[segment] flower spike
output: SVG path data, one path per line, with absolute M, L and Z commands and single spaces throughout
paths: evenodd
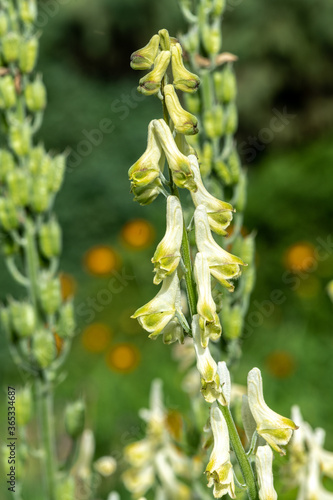
M 165 277 L 170 275 L 177 269 L 181 256 L 180 252 L 183 232 L 183 218 L 181 205 L 179 199 L 175 196 L 168 196 L 167 201 L 167 225 L 165 235 L 157 247 L 152 260 L 154 264 L 154 270 L 156 274 L 154 278 L 154 283 L 159 284 Z
M 204 255 L 208 262 L 210 272 L 220 283 L 231 291 L 233 291 L 234 287 L 228 280 L 236 278 L 240 275 L 240 265 L 245 265 L 241 259 L 229 253 L 223 249 L 216 243 L 211 234 L 206 208 L 204 205 L 199 205 L 196 209 L 194 214 L 196 243 L 199 251 Z
M 248 375 L 248 400 L 251 412 L 257 424 L 257 433 L 264 438 L 269 445 L 276 451 L 282 455 L 286 454 L 284 450 L 280 448 L 280 445 L 286 445 L 291 438 L 294 430 L 299 429 L 292 420 L 281 416 L 269 408 L 264 399 L 263 392 L 263 384 L 260 370 L 257 368 L 253 368 Z

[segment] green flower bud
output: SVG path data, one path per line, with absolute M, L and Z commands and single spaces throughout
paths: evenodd
M 184 97 L 186 108 L 190 112 L 194 114 L 199 114 L 201 109 L 201 101 L 200 96 L 197 95 L 199 94 L 188 94 L 188 93 L 184 95 Z
M 233 183 L 237 183 L 239 180 L 241 168 L 241 162 L 238 154 L 236 149 L 234 147 L 228 158 L 228 163 L 229 169 Z
M 222 105 L 217 105 L 212 109 L 208 109 L 204 112 L 203 119 L 204 126 L 206 134 L 211 139 L 223 136 L 224 130 L 224 113 Z
M 35 112 L 40 111 L 45 109 L 46 105 L 46 89 L 43 83 L 39 78 L 32 83 L 28 84 L 25 89 L 25 97 L 27 106 L 30 111 Z
M 82 400 L 78 400 L 74 402 L 67 405 L 65 412 L 65 425 L 67 433 L 74 439 L 81 435 L 84 429 L 85 419 L 85 405 Z
M 215 90 L 217 97 L 221 102 L 226 103 L 236 100 L 237 88 L 237 84 L 235 75 L 231 65 L 229 65 L 221 72 L 215 72 L 213 76 L 214 80 Z
M 175 129 L 178 133 L 188 135 L 194 135 L 198 133 L 198 121 L 196 117 L 185 110 L 181 106 L 177 95 L 175 91 L 174 86 L 169 84 L 164 87 L 165 101 L 168 111 L 173 122 L 175 127 Z
M 13 156 L 9 151 L 2 149 L 0 149 L 0 182 L 4 182 L 6 178 L 7 174 L 15 168 L 15 161 Z
M 51 201 L 51 197 L 49 192 L 47 179 L 43 176 L 34 179 L 31 186 L 30 195 L 30 203 L 29 203 L 31 207 L 35 212 L 39 213 L 43 212 L 47 210 Z
M 171 50 L 172 58 L 171 60 L 172 64 L 173 80 L 173 84 L 175 88 L 184 92 L 192 93 L 196 91 L 200 83 L 199 77 L 185 68 L 182 57 L 182 50 L 181 46 L 178 42 Z
M 4 12 L 0 12 L 0 36 L 2 37 L 6 34 L 8 27 L 8 20 L 7 16 Z
M 161 49 L 165 51 L 169 51 L 170 49 L 170 38 L 168 30 L 164 29 L 160 29 L 158 33 L 159 34 Z
M 238 182 L 237 189 L 237 193 L 235 205 L 236 210 L 242 212 L 244 209 L 246 203 L 247 193 L 247 179 L 246 175 L 244 171 L 240 171 L 239 181 Z
M 52 218 L 51 220 L 41 225 L 39 233 L 39 245 L 42 253 L 45 258 L 49 259 L 60 256 L 62 244 L 61 235 L 61 228 L 59 224 L 55 218 Z
M 11 301 L 10 308 L 11 321 L 14 330 L 19 337 L 30 337 L 34 334 L 36 326 L 36 318 L 35 311 L 32 305 L 26 302 Z
M 33 23 L 36 19 L 37 15 L 37 8 L 36 1 L 34 0 L 21 0 L 19 8 L 19 14 L 21 19 L 24 23 L 29 24 Z
M 212 25 L 204 24 L 202 31 L 202 41 L 205 49 L 210 56 L 217 55 L 220 50 L 222 41 L 221 32 L 220 21 L 216 20 Z
M 52 333 L 46 329 L 40 329 L 36 331 L 33 337 L 32 350 L 35 359 L 40 368 L 44 369 L 49 367 L 55 359 L 57 354 L 55 342 L 54 338 Z
M 222 160 L 219 159 L 214 162 L 214 170 L 218 176 L 222 181 L 225 185 L 229 185 L 233 182 L 232 181 L 231 175 L 227 164 Z
M 160 89 L 161 83 L 170 61 L 171 55 L 171 51 L 162 51 L 157 57 L 155 61 L 154 69 L 149 73 L 139 80 L 139 84 L 138 91 L 146 95 L 150 95 L 157 94 Z
M 205 141 L 200 159 L 201 160 L 200 171 L 200 172 L 203 178 L 204 177 L 208 176 L 211 172 L 212 168 L 213 152 L 213 148 L 211 142 L 207 141 Z
M 9 132 L 9 137 L 10 145 L 14 152 L 19 156 L 26 156 L 29 152 L 31 141 L 32 131 L 31 133 L 31 128 L 30 123 L 26 122 L 22 124 L 16 124 L 11 126 Z
M 252 265 L 247 268 L 246 268 L 244 273 L 242 277 L 242 279 L 244 283 L 243 292 L 244 290 L 244 295 L 250 295 L 253 289 L 255 282 L 256 275 L 255 271 L 255 267 Z
M 73 303 L 69 301 L 64 304 L 61 308 L 57 332 L 60 337 L 65 339 L 73 337 L 76 323 L 75 322 L 74 310 Z
M 235 305 L 227 311 L 224 308 L 222 318 L 223 331 L 225 336 L 228 340 L 231 340 L 239 338 L 242 332 L 243 322 L 243 312 L 241 306 Z
M 226 0 L 214 0 L 213 5 L 212 11 L 211 12 L 214 17 L 218 17 L 221 16 L 226 6 Z
M 11 320 L 11 316 L 9 308 L 3 307 L 1 307 L 0 312 L 0 324 L 4 331 L 6 335 L 9 342 L 13 342 L 14 338 L 14 333 Z
M 255 238 L 254 234 L 250 234 L 246 237 L 238 236 L 234 243 L 233 250 L 245 263 L 250 264 L 253 262 L 255 253 Z
M 19 66 L 20 70 L 24 73 L 30 73 L 34 68 L 37 60 L 39 43 L 37 37 L 33 37 L 29 39 L 22 41 L 20 46 L 19 59 Z
M 62 300 L 60 280 L 57 278 L 52 279 L 48 279 L 46 276 L 42 276 L 40 280 L 39 287 L 39 300 L 41 305 L 43 309 L 46 314 L 53 314 L 58 311 L 61 305 Z
M 7 174 L 7 183 L 10 196 L 12 200 L 16 206 L 21 207 L 28 205 L 29 195 L 29 187 L 30 185 L 29 180 L 30 180 L 26 173 L 22 170 L 17 168 Z
M 18 426 L 24 426 L 28 424 L 31 418 L 33 409 L 33 403 L 31 390 L 31 386 L 26 386 L 16 391 L 16 421 Z
M 11 75 L 6 75 L 0 78 L 0 108 L 5 109 L 9 109 L 16 105 L 16 92 L 15 87 L 14 80 Z
M 19 220 L 15 205 L 13 201 L 7 198 L 0 198 L 0 226 L 6 231 L 10 231 L 17 228 L 19 225 Z
M 15 62 L 19 58 L 20 42 L 20 35 L 15 32 L 8 32 L 3 36 L 2 41 L 2 51 L 4 59 L 7 63 Z
M 199 32 L 198 28 L 195 24 L 189 31 L 186 35 L 182 36 L 182 44 L 187 52 L 192 53 L 193 53 L 197 52 L 199 44 Z
M 75 498 L 75 481 L 73 477 L 71 476 L 67 476 L 69 477 L 63 477 L 58 481 L 56 489 L 56 500 L 74 500 Z
M 65 173 L 66 165 L 66 154 L 59 154 L 52 159 L 52 167 L 49 172 L 48 179 L 48 186 L 49 190 L 53 193 L 57 193 L 61 187 L 63 182 Z
M 232 135 L 236 132 L 238 124 L 238 116 L 237 107 L 235 103 L 231 102 L 228 108 L 227 117 L 226 115 L 225 132 L 227 134 Z
M 38 146 L 30 150 L 28 165 L 29 172 L 34 175 L 36 175 L 40 172 L 41 174 L 40 169 L 45 152 L 44 147 L 42 146 Z
M 132 69 L 137 70 L 147 70 L 151 68 L 154 63 L 155 59 L 157 56 L 159 48 L 160 38 L 158 35 L 154 35 L 146 46 L 132 53 L 130 65 Z

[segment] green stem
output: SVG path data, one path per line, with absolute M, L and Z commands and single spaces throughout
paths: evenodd
M 258 500 L 258 495 L 256 482 L 252 468 L 248 458 L 246 454 L 242 444 L 233 419 L 230 409 L 226 406 L 219 406 L 223 414 L 227 424 L 232 448 L 235 454 L 243 476 L 245 483 L 246 483 L 248 495 L 250 500 Z

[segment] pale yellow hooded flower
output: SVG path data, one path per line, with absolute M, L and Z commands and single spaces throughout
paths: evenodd
M 269 445 L 259 446 L 256 453 L 256 459 L 255 459 L 257 475 L 259 487 L 259 500 L 277 500 L 278 498 L 277 494 L 274 488 L 273 475 L 272 465 L 273 463 L 273 453 Z

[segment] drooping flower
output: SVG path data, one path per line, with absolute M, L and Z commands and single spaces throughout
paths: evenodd
M 210 422 L 214 440 L 213 449 L 206 470 L 206 474 L 208 481 L 208 487 L 214 486 L 213 495 L 214 493 L 214 498 L 220 498 L 227 494 L 232 498 L 236 498 L 233 471 L 233 467 L 230 460 L 230 449 L 229 434 L 227 424 L 217 402 L 214 402 L 211 408 Z
M 197 309 L 201 319 L 199 320 L 202 334 L 201 342 L 203 347 L 207 347 L 209 339 L 216 340 L 220 337 L 222 330 L 219 318 L 216 312 L 216 305 L 212 296 L 211 287 L 211 279 L 208 261 L 202 253 L 198 252 L 195 259 L 194 270 L 194 274 L 197 285 L 198 297 Z
M 194 214 L 196 243 L 199 251 L 204 255 L 208 262 L 210 272 L 220 283 L 231 291 L 233 291 L 234 287 L 228 280 L 236 278 L 240 275 L 240 265 L 245 265 L 241 259 L 227 252 L 218 245 L 213 238 L 210 230 L 206 207 L 203 205 L 199 205 L 196 209 Z
M 273 475 L 272 465 L 273 461 L 273 453 L 269 445 L 259 446 L 256 453 L 256 461 L 255 459 L 257 475 L 259 486 L 259 500 L 277 500 L 278 498 L 277 494 L 274 488 Z
M 124 484 L 127 490 L 131 492 L 136 498 L 143 495 L 154 485 L 155 481 L 154 467 L 151 465 L 147 465 L 146 467 L 140 468 L 129 468 L 123 473 L 122 478 Z
M 264 438 L 269 445 L 276 451 L 282 455 L 286 454 L 284 450 L 279 447 L 282 445 L 287 445 L 292 436 L 293 430 L 299 429 L 293 421 L 278 414 L 269 408 L 264 399 L 263 392 L 263 384 L 260 370 L 257 368 L 253 368 L 249 373 L 247 378 L 248 386 L 248 402 L 253 416 L 257 426 L 257 433 Z
M 161 51 L 157 56 L 155 60 L 153 70 L 140 79 L 139 84 L 138 91 L 147 96 L 153 95 L 158 93 L 160 89 L 162 80 L 168 67 L 171 57 L 171 51 Z
M 174 87 L 172 84 L 164 85 L 164 93 L 166 106 L 168 110 L 170 116 L 175 128 L 176 132 L 186 135 L 194 135 L 198 133 L 198 120 L 194 115 L 183 109 L 180 103 Z
M 131 62 L 130 64 L 133 70 L 147 70 L 151 68 L 154 63 L 156 57 L 158 53 L 160 40 L 159 36 L 155 34 L 150 40 L 146 46 L 132 53 L 131 58 Z
M 183 61 L 181 44 L 177 43 L 171 47 L 172 60 L 171 58 L 172 66 L 173 80 L 173 84 L 175 88 L 185 92 L 193 93 L 197 90 L 200 83 L 199 77 L 193 73 L 189 72 L 185 67 Z
M 166 276 L 170 276 L 177 268 L 181 257 L 181 246 L 183 231 L 183 218 L 181 205 L 179 199 L 175 196 L 169 196 L 167 199 L 167 214 L 166 233 L 162 240 L 157 247 L 152 260 L 154 264 L 154 270 L 156 274 L 154 278 L 154 283 L 159 284 Z
M 195 181 L 199 189 L 195 192 L 190 193 L 195 206 L 204 205 L 207 213 L 209 223 L 211 230 L 218 234 L 223 235 L 227 234 L 225 230 L 229 225 L 232 220 L 234 210 L 231 204 L 220 200 L 216 198 L 207 191 L 203 183 L 201 176 L 197 157 L 192 154 L 188 156 L 194 176 Z

